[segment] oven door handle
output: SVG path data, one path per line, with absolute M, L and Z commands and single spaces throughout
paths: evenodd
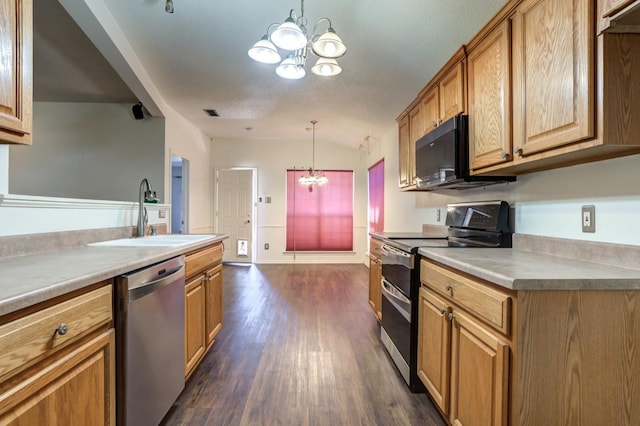
M 383 278 L 381 281 L 382 285 L 382 292 L 388 297 L 388 301 L 392 304 L 407 321 L 411 322 L 411 314 L 410 310 L 411 303 L 410 299 L 407 298 L 389 282 Z M 408 306 L 410 308 L 408 310 L 404 307 L 402 305 Z
M 397 249 L 391 246 L 384 244 L 381 249 L 383 253 L 385 253 L 399 256 L 409 258 L 411 258 L 411 254 L 405 252 Z

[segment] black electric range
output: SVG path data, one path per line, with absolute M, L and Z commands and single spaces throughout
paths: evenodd
M 510 207 L 505 201 L 448 204 L 447 209 L 447 237 L 435 237 L 420 233 L 399 233 L 393 232 L 376 234 L 375 237 L 382 240 L 382 315 L 381 340 L 404 379 L 412 392 L 425 392 L 424 386 L 417 376 L 417 347 L 420 276 L 420 266 L 418 250 L 423 247 L 447 247 L 504 248 L 511 247 L 511 238 L 512 232 L 509 225 Z

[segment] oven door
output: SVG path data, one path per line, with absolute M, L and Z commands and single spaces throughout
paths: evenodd
M 410 371 L 409 366 L 411 347 L 411 301 L 404 294 L 384 278 L 382 280 L 382 318 L 381 337 L 383 343 L 406 382 L 410 384 Z
M 414 268 L 415 259 L 414 255 L 401 250 L 387 244 L 383 244 L 381 251 L 382 269 L 382 275 L 386 281 L 402 291 L 406 297 L 410 297 L 411 293 L 410 285 L 412 272 Z

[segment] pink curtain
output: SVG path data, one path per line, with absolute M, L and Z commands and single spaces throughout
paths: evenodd
M 377 163 L 370 167 L 368 171 L 369 189 L 369 199 L 368 203 L 369 215 L 369 232 L 382 232 L 384 229 L 384 158 Z
M 303 170 L 287 170 L 287 198 L 286 251 L 353 251 L 353 171 L 323 171 L 329 182 L 322 186 L 313 186 L 313 191 L 309 191 L 307 186 L 300 184 L 297 180 L 307 172 Z

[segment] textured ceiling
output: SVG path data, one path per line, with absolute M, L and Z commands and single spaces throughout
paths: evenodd
M 344 71 L 331 79 L 315 76 L 309 71 L 315 57 L 307 65 L 307 77 L 294 81 L 283 80 L 275 74 L 275 67 L 254 62 L 247 56 L 247 51 L 265 32 L 269 24 L 283 21 L 291 8 L 300 13 L 300 2 L 288 0 L 174 0 L 175 14 L 164 13 L 164 0 L 90 0 L 104 2 L 164 99 L 174 109 L 212 138 L 232 138 L 278 140 L 308 138 L 309 120 L 318 120 L 316 139 L 357 147 L 368 136 L 379 138 L 393 126 L 396 118 L 427 82 L 460 46 L 470 40 L 506 1 L 504 0 L 402 0 L 393 2 L 386 0 L 306 0 L 304 13 L 311 29 L 318 19 L 329 16 L 336 31 L 348 48 L 346 55 L 339 61 Z M 81 36 L 73 35 L 71 44 L 54 40 L 74 25 L 62 10 L 53 15 L 59 23 L 37 11 L 60 6 L 50 0 L 34 0 L 35 10 L 35 98 L 42 100 L 79 100 L 98 101 L 102 92 L 104 101 L 133 101 L 131 94 L 102 58 L 91 50 L 91 43 Z M 221 117 L 213 118 L 204 115 L 203 108 L 214 108 Z M 60 66 L 53 67 L 55 56 L 59 58 Z

